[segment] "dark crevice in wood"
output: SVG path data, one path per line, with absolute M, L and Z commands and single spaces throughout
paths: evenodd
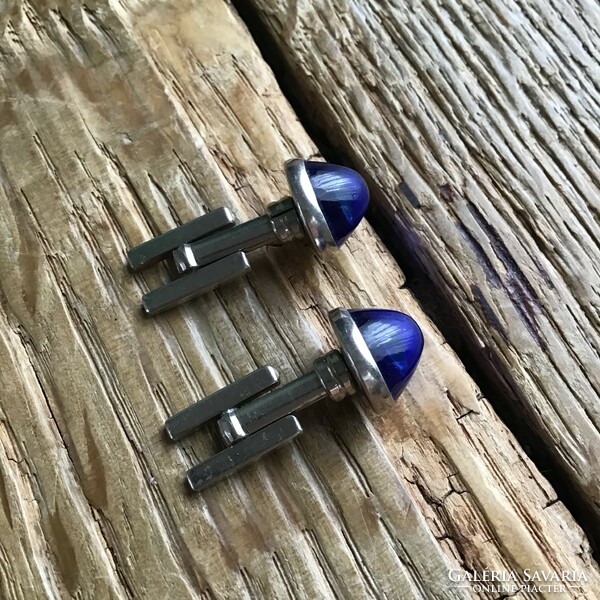
M 550 502 L 549 506 L 558 501 L 562 502 L 585 532 L 592 546 L 594 558 L 600 561 L 600 523 L 597 516 L 572 484 L 557 460 L 548 449 L 547 443 L 523 416 L 518 397 L 493 363 L 493 358 L 479 348 L 476 340 L 464 337 L 466 328 L 462 322 L 463 317 L 445 300 L 443 287 L 434 283 L 423 268 L 414 258 L 408 239 L 399 235 L 388 215 L 382 213 L 375 202 L 370 207 L 367 216 L 369 222 L 398 263 L 406 277 L 406 285 L 418 300 L 426 313 L 440 331 L 461 360 L 470 375 L 501 419 L 536 466 L 552 485 L 558 496 L 557 500 Z M 344 148 L 336 144 L 337 140 L 326 132 L 319 113 L 302 93 L 302 86 L 288 66 L 272 35 L 250 4 L 240 0 L 232 0 L 232 4 L 250 32 L 264 59 L 273 71 L 282 91 L 294 110 L 303 126 L 319 149 L 321 155 L 328 161 L 353 166 L 353 162 Z M 410 203 L 419 202 L 408 188 L 402 191 Z M 362 173 L 370 185 L 368 173 Z

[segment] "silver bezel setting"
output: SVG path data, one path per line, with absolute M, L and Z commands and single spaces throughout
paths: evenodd
M 301 159 L 291 159 L 286 162 L 285 167 L 289 185 L 294 203 L 300 219 L 315 249 L 322 253 L 326 252 L 333 248 L 338 249 L 333 236 L 318 202 L 305 166 L 305 161 Z
M 329 318 L 347 364 L 370 404 L 378 414 L 394 406 L 395 401 L 387 386 L 374 358 L 369 350 L 363 337 L 348 310 L 342 308 L 338 308 L 329 312 Z

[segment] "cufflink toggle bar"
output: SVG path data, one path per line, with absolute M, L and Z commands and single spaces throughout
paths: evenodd
M 330 319 L 340 344 L 340 351 L 335 350 L 317 359 L 311 372 L 278 388 L 278 374 L 270 367 L 264 367 L 237 381 L 178 413 L 166 421 L 165 428 L 170 438 L 175 440 L 194 431 L 210 419 L 217 417 L 218 430 L 225 449 L 189 470 L 186 477 L 192 489 L 201 490 L 220 479 L 229 475 L 299 435 L 302 429 L 294 413 L 326 397 L 338 402 L 360 388 L 377 412 L 393 404 L 414 372 L 423 348 L 423 336 L 417 324 L 410 317 L 397 311 L 373 309 L 347 311 L 343 308 L 330 312 Z
M 321 252 L 341 246 L 359 223 L 366 212 L 369 196 L 365 182 L 359 174 L 349 168 L 323 163 L 294 159 L 287 162 L 285 168 L 292 196 L 269 205 L 265 215 L 237 226 L 229 210 L 220 208 L 131 249 L 128 253 L 130 270 L 137 271 L 153 265 L 166 258 L 172 257 L 180 278 L 143 296 L 143 307 L 147 314 L 154 315 L 213 289 L 248 272 L 250 268 L 245 253 L 267 245 L 278 245 L 294 239 L 309 238 L 316 249 Z

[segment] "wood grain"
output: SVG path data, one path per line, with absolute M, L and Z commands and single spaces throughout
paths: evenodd
M 277 41 L 302 104 L 311 106 L 314 122 L 352 163 L 370 175 L 376 203 L 392 224 L 404 248 L 426 270 L 464 331 L 464 337 L 491 378 L 503 387 L 507 402 L 517 403 L 583 495 L 600 515 L 600 274 L 599 131 L 597 119 L 600 96 L 599 46 L 600 12 L 596 1 L 524 0 L 477 2 L 470 0 L 387 2 L 357 0 L 296 2 L 257 0 L 251 2 Z
M 180 2 L 14 2 L 2 8 L 0 147 L 0 383 L 0 597 L 13 599 L 50 598 L 464 598 L 472 594 L 450 586 L 447 570 L 453 567 L 499 569 L 577 569 L 587 573 L 586 598 L 600 597 L 600 576 L 584 534 L 493 412 L 403 284 L 403 275 L 368 225 L 362 226 L 339 255 L 325 266 L 304 246 L 273 248 L 253 256 L 253 275 L 154 320 L 141 317 L 140 295 L 167 278 L 159 268 L 134 277 L 124 269 L 126 249 L 214 207 L 227 205 L 243 220 L 254 216 L 287 191 L 281 164 L 290 156 L 310 156 L 315 150 L 241 22 L 224 1 Z M 260 365 L 273 364 L 290 381 L 335 343 L 325 315 L 330 307 L 379 305 L 406 310 L 423 325 L 427 345 L 421 368 L 397 407 L 384 416 L 373 415 L 363 401 L 316 407 L 301 416 L 306 433 L 295 443 L 202 494 L 186 493 L 182 480 L 185 469 L 217 449 L 216 439 L 206 430 L 179 444 L 167 444 L 161 430 L 165 417 Z M 554 597 L 582 597 L 575 589 Z

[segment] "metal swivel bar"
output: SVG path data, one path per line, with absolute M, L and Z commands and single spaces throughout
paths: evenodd
M 251 267 L 244 252 L 238 252 L 179 278 L 145 294 L 142 298 L 142 305 L 144 312 L 148 315 L 155 315 L 177 306 L 202 294 L 209 292 L 230 281 L 237 279 L 250 271 Z
M 187 474 L 187 481 L 193 491 L 201 491 L 220 480 L 229 476 L 246 466 L 256 461 L 268 453 L 291 441 L 303 431 L 297 418 L 293 415 L 289 415 L 268 426 L 259 433 L 250 436 L 190 469 Z
M 279 244 L 305 235 L 292 198 L 287 198 L 269 205 L 266 215 L 236 226 L 230 211 L 224 208 L 218 209 L 144 243 L 128 251 L 128 262 L 131 270 L 138 271 L 172 256 L 180 277 L 144 295 L 141 302 L 146 315 L 155 315 L 172 308 L 246 274 L 251 268 L 245 253 L 263 246 Z
M 208 420 L 218 416 L 225 411 L 253 398 L 277 385 L 279 381 L 279 375 L 277 371 L 268 365 L 259 369 L 221 389 L 200 401 L 193 404 L 168 419 L 165 423 L 165 430 L 169 438 L 174 441 L 193 432 Z
M 219 415 L 218 430 L 226 448 L 188 471 L 187 478 L 192 489 L 198 491 L 227 476 L 291 440 L 302 432 L 299 422 L 292 414 L 320 400 L 327 398 L 337 401 L 356 391 L 352 376 L 340 352 L 336 350 L 316 360 L 313 371 L 279 388 L 267 391 L 277 385 L 278 377 L 274 369 L 267 367 L 258 370 L 180 412 L 166 421 L 165 428 L 170 439 L 178 439 L 194 431 L 207 421 Z
M 162 260 L 168 258 L 172 252 L 185 243 L 204 237 L 234 226 L 235 220 L 231 212 L 226 208 L 219 208 L 154 238 L 147 241 L 128 251 L 127 256 L 130 269 L 136 272 L 156 264 Z

